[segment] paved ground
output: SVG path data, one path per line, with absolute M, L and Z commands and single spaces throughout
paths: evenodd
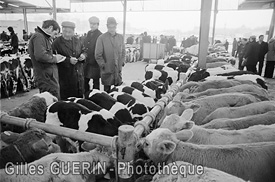
M 148 63 L 142 62 L 138 62 L 134 63 L 127 63 L 123 69 L 123 71 L 122 76 L 124 81 L 130 80 L 143 81 L 144 79 L 145 65 Z M 32 97 L 34 94 L 38 93 L 38 89 L 35 89 L 25 93 L 20 93 L 15 96 L 8 98 L 2 99 L 0 100 L 1 104 L 1 110 L 4 111 L 8 111 L 17 106 L 21 104 Z M 268 84 L 269 92 L 272 99 L 275 100 L 275 79 L 266 79 L 266 80 Z

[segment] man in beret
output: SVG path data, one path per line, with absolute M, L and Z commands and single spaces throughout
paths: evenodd
M 124 65 L 125 57 L 125 47 L 123 35 L 116 33 L 117 23 L 115 19 L 116 18 L 110 17 L 107 19 L 107 27 L 108 31 L 105 33 L 99 36 L 99 37 L 96 44 L 95 55 L 96 60 L 100 68 L 102 84 L 104 85 L 104 91 L 109 92 L 110 92 L 111 86 L 113 85 L 117 86 L 122 84 L 122 66 Z
M 246 65 L 247 71 L 255 72 L 253 73 L 257 74 L 257 71 L 256 66 L 258 61 L 259 53 L 260 46 L 259 45 L 256 41 L 256 36 L 251 36 L 249 39 L 249 43 L 246 48 L 244 57 L 245 61 L 244 65 L 245 67 Z
M 54 53 L 60 54 L 66 57 L 64 61 L 57 63 L 58 69 L 60 89 L 60 94 L 61 100 L 65 100 L 69 97 L 77 97 L 82 98 L 84 94 L 84 82 L 83 63 L 86 57 L 83 47 L 80 40 L 75 36 L 75 25 L 73 22 L 65 21 L 61 23 L 62 27 L 62 36 L 56 38 L 52 45 Z
M 93 79 L 93 89 L 99 89 L 100 87 L 100 83 L 99 78 L 100 80 L 100 69 L 97 62 L 96 61 L 95 56 L 95 52 L 96 42 L 98 38 L 102 33 L 98 30 L 99 24 L 99 20 L 97 17 L 93 16 L 94 17 L 89 18 L 90 30 L 87 34 L 86 38 L 84 39 L 84 43 L 85 51 L 87 55 L 87 57 L 86 61 L 84 65 L 84 77 L 85 75 L 84 82 L 85 92 L 89 91 L 91 89 L 89 85 L 90 78 L 91 79 Z

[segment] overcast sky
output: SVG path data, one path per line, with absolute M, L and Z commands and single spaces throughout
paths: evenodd
M 134 2 L 128 2 L 127 11 L 127 29 L 128 33 L 137 33 L 140 29 L 150 31 L 179 30 L 183 32 L 193 30 L 194 28 L 199 26 L 200 14 L 200 0 L 153 0 L 151 1 L 141 0 Z M 107 2 L 99 3 L 89 3 L 71 4 L 71 13 L 61 13 L 57 15 L 57 21 L 60 23 L 65 20 L 75 21 L 76 25 L 76 32 L 83 33 L 89 29 L 88 18 L 91 16 L 98 16 L 101 21 L 100 27 L 103 31 L 107 30 L 105 26 L 107 17 L 112 16 L 116 18 L 119 23 L 118 29 L 122 32 L 122 24 L 123 18 L 122 7 L 122 3 L 120 2 L 105 3 Z M 237 11 L 238 0 L 219 0 L 219 12 L 217 16 L 216 28 L 235 28 L 245 26 L 249 28 L 264 27 L 269 27 L 270 22 L 271 20 L 272 10 L 261 10 Z M 49 14 L 28 14 L 28 21 L 34 21 L 39 22 L 53 17 Z M 0 14 L 0 20 L 14 20 L 23 19 L 23 16 L 19 14 Z M 41 5 L 42 6 L 47 6 L 46 0 L 24 0 L 24 1 Z M 67 0 L 57 0 L 57 7 L 66 7 L 70 6 Z M 49 0 L 47 1 L 50 3 L 53 1 Z M 211 18 L 213 21 L 213 13 Z

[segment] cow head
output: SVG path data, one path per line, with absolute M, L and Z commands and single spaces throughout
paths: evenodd
M 48 92 L 44 92 L 42 93 L 37 94 L 33 95 L 41 98 L 44 98 L 47 106 L 52 105 L 50 104 L 54 104 L 53 103 L 58 101 L 58 99 L 50 93 Z
M 156 164 L 164 162 L 166 162 L 171 154 L 174 152 L 179 142 L 179 138 L 183 141 L 187 141 L 192 137 L 181 137 L 181 132 L 175 133 L 166 128 L 157 128 L 144 138 L 140 139 L 140 140 L 137 144 L 137 148 L 142 148 L 146 155 Z
M 22 162 L 26 162 L 28 163 L 38 159 L 46 155 L 51 153 L 60 152 L 60 150 L 59 146 L 53 143 L 51 137 L 47 136 L 45 132 L 39 129 L 33 128 L 31 128 L 23 133 L 16 135 L 12 133 L 6 133 L 5 140 L 6 141 L 8 141 L 8 138 L 11 137 L 9 141 L 10 143 L 11 144 L 6 147 L 1 149 L 1 157 L 0 155 L 1 163 L 1 167 L 5 167 L 6 163 L 8 162 L 17 163 Z
M 176 114 L 172 114 L 166 117 L 163 121 L 160 127 L 161 128 L 167 128 L 173 132 L 177 132 L 182 130 L 183 129 L 191 129 L 193 127 L 194 123 L 193 121 L 189 121 L 192 119 L 193 115 L 193 110 L 191 109 L 186 109 L 182 114 L 181 116 L 180 116 Z

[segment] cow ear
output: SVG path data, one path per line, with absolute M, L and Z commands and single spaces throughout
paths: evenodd
M 13 131 L 6 131 L 2 133 L 1 133 L 0 137 L 2 141 L 3 141 L 8 144 L 12 144 L 14 142 L 19 138 L 20 134 L 12 132 Z
M 48 151 L 48 145 L 44 139 L 40 139 L 39 141 L 35 142 L 32 146 L 32 147 L 34 150 L 35 151 L 39 151 L 43 150 Z
M 182 130 L 176 133 L 175 134 L 178 140 L 182 141 L 186 141 L 190 140 L 193 136 L 193 132 L 190 130 Z
M 98 146 L 96 144 L 87 142 L 83 142 L 81 145 L 81 148 L 86 151 L 89 151 L 94 149 Z
M 189 94 L 190 91 L 189 88 L 187 88 L 183 90 L 182 93 L 187 94 Z
M 174 142 L 167 140 L 165 140 L 161 142 L 157 145 L 157 149 L 156 150 L 162 154 L 166 154 L 168 155 L 172 153 L 175 149 L 176 148 L 176 144 Z
M 193 112 L 194 113 L 195 113 L 199 110 L 201 106 L 198 104 L 192 104 L 190 107 L 191 110 L 192 108 Z
M 194 109 L 188 109 L 184 110 L 184 111 L 181 116 L 182 119 L 189 121 L 192 119 L 194 111 L 192 110 Z

